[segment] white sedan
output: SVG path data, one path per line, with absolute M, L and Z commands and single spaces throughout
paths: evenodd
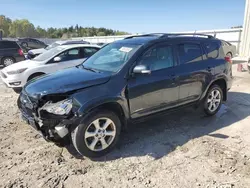
M 82 63 L 85 59 L 89 57 L 101 48 L 97 45 L 83 44 L 75 44 L 72 45 L 59 46 L 45 52 L 31 60 L 27 60 L 16 63 L 9 66 L 1 70 L 0 73 L 1 78 L 8 87 L 13 88 L 16 92 L 20 92 L 21 88 L 30 80 L 41 75 L 55 72 L 59 70 L 76 66 Z

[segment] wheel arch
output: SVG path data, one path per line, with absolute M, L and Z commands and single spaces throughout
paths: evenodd
M 2 63 L 0 64 L 3 64 L 3 60 L 6 58 L 10 58 L 14 60 L 15 63 L 16 61 L 15 57 L 11 56 L 5 56 L 3 57 L 2 57 L 0 62 Z
M 36 76 L 40 76 L 45 74 L 47 73 L 41 72 L 34 72 L 36 73 L 32 73 L 27 79 L 27 83 L 29 81 Z
M 90 103 L 88 104 L 83 105 L 79 110 L 79 112 L 78 110 L 79 116 L 85 116 L 90 113 L 94 111 L 98 111 L 103 109 L 112 111 L 113 112 L 118 116 L 122 124 L 122 128 L 127 127 L 127 120 L 129 119 L 129 115 L 128 108 L 124 103 L 124 99 L 122 99 L 118 97 L 119 98 L 112 98 L 106 99 L 108 98 L 102 99 L 98 99 L 100 100 L 95 99 L 95 101 L 90 101 Z
M 212 81 L 208 86 L 202 96 L 201 99 L 203 99 L 206 95 L 210 87 L 216 84 L 216 85 L 220 86 L 223 92 L 223 101 L 226 101 L 227 99 L 227 85 L 226 78 L 222 77 L 218 78 L 217 79 Z

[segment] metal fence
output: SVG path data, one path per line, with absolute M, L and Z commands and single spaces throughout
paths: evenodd
M 217 38 L 227 41 L 231 43 L 237 47 L 237 53 L 239 54 L 241 39 L 242 28 L 237 28 L 239 29 L 229 29 L 211 30 L 199 30 L 193 31 L 177 32 L 180 33 L 184 33 L 193 34 L 198 33 L 209 34 L 214 36 Z M 119 40 L 132 35 L 122 35 L 120 36 L 103 36 L 85 37 L 77 37 L 72 39 L 77 40 L 83 40 L 87 41 L 91 43 L 100 43 L 98 42 L 109 43 L 118 40 Z M 178 33 L 176 32 L 169 32 L 172 33 Z M 141 35 L 139 34 L 138 34 L 136 35 Z
M 237 53 L 240 54 L 241 37 L 242 29 L 243 28 L 239 28 L 237 29 L 230 29 L 210 30 L 200 30 L 184 32 L 177 32 L 180 33 L 186 33 L 193 34 L 198 33 L 209 34 L 215 36 L 215 37 L 229 42 L 236 46 L 237 50 Z M 109 43 L 117 40 L 121 40 L 126 37 L 130 36 L 132 35 L 120 35 L 118 36 L 103 36 L 83 37 L 77 37 L 70 39 L 73 40 L 82 40 L 87 41 L 91 43 Z M 46 44 L 50 44 L 54 42 L 62 39 L 41 38 L 40 38 L 37 38 L 37 39 L 42 41 L 46 43 Z M 11 40 L 16 40 L 18 39 L 12 38 L 6 38 L 4 39 Z M 169 32 L 172 33 L 177 33 L 175 32 Z M 141 34 L 137 34 L 135 35 L 139 35 Z

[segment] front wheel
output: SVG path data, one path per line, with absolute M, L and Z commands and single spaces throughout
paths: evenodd
M 209 90 L 204 101 L 204 109 L 205 113 L 209 116 L 211 116 L 217 113 L 219 110 L 221 106 L 223 99 L 223 93 L 221 87 L 220 87 L 217 85 L 213 85 Z
M 93 112 L 85 118 L 83 120 L 76 128 L 71 134 L 72 142 L 77 151 L 82 155 L 91 158 L 95 158 L 103 156 L 113 149 L 118 141 L 121 130 L 121 125 L 120 121 L 118 117 L 114 112 L 108 111 L 101 111 L 97 112 Z

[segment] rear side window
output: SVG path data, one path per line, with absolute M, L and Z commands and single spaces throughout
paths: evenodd
M 180 63 L 181 64 L 191 63 L 201 61 L 202 59 L 202 52 L 199 44 L 190 44 L 186 43 L 188 44 L 179 44 L 178 47 L 178 52 Z
M 209 42 L 211 43 L 204 43 L 204 47 L 207 54 L 208 59 L 209 58 L 213 58 L 213 59 L 218 57 L 219 51 L 218 52 L 219 47 L 218 43 L 214 42 Z
M 19 47 L 16 42 L 8 41 L 0 41 L 0 49 L 6 49 L 13 48 L 17 48 L 15 49 L 19 48 Z

